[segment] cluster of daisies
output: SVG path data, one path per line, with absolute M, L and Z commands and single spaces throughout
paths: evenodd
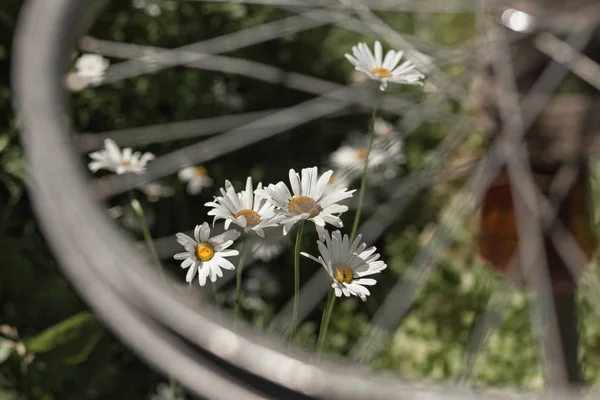
M 367 287 L 377 283 L 371 276 L 385 269 L 386 265 L 374 247 L 367 248 L 360 235 L 353 239 L 339 230 L 329 232 L 326 227 L 344 228 L 340 216 L 349 209 L 343 202 L 352 197 L 355 190 L 348 190 L 350 183 L 365 172 L 378 183 L 395 177 L 398 167 L 404 160 L 401 137 L 392 124 L 382 119 L 376 119 L 370 137 L 355 137 L 331 155 L 330 163 L 335 170 L 329 170 L 320 174 L 317 167 L 305 168 L 299 172 L 289 170 L 289 183 L 281 182 L 264 186 L 260 183 L 254 186 L 251 177 L 247 178 L 244 189 L 237 191 L 231 182 L 226 181 L 219 195 L 204 205 L 210 208 L 207 214 L 213 217 L 212 226 L 207 222 L 196 226 L 192 237 L 182 233 L 176 233 L 177 241 L 185 250 L 174 255 L 174 259 L 181 261 L 181 268 L 187 269 L 186 282 L 197 280 L 202 286 L 223 276 L 223 270 L 233 270 L 237 267 L 229 260 L 241 254 L 231 246 L 241 237 L 246 247 L 260 249 L 270 240 L 279 251 L 281 237 L 288 235 L 299 223 L 312 222 L 318 233 L 318 258 L 302 251 L 302 255 L 322 265 L 332 280 L 332 287 L 336 296 L 356 296 L 365 301 L 370 292 Z M 374 54 L 364 42 L 354 46 L 351 54 L 345 54 L 357 71 L 378 82 L 381 92 L 391 83 L 421 85 L 423 76 L 409 60 L 398 65 L 403 56 L 402 52 L 390 51 L 383 57 L 381 44 L 375 41 Z M 107 168 L 117 174 L 130 173 L 143 173 L 148 162 L 156 158 L 150 153 L 134 152 L 128 148 L 121 150 L 112 140 L 107 139 L 103 150 L 91 153 L 89 167 L 92 172 Z M 94 83 L 101 79 L 108 65 L 99 55 L 84 55 L 76 63 L 79 74 Z M 179 178 L 188 182 L 188 192 L 194 194 L 213 183 L 202 167 L 189 167 L 179 171 Z M 223 233 L 215 235 L 210 231 L 219 220 L 223 220 Z
M 319 233 L 318 249 L 321 255 L 317 258 L 305 253 L 303 255 L 321 264 L 333 280 L 332 286 L 338 296 L 356 295 L 365 301 L 369 291 L 365 286 L 373 285 L 375 280 L 363 277 L 380 272 L 387 266 L 379 257 L 374 247 L 367 249 L 359 236 L 352 243 L 347 235 L 343 235 L 339 230 L 329 233 L 325 227 L 331 225 L 339 228 L 344 227 L 340 215 L 349 209 L 340 202 L 351 197 L 355 191 L 329 185 L 333 170 L 319 174 L 317 167 L 302 169 L 300 173 L 292 169 L 289 173 L 289 185 L 282 181 L 265 187 L 260 183 L 254 188 L 251 177 L 247 178 L 245 188 L 238 193 L 228 180 L 220 191 L 221 195 L 205 205 L 211 208 L 207 215 L 213 216 L 213 227 L 217 220 L 223 220 L 225 232 L 211 237 L 211 226 L 206 222 L 195 227 L 193 238 L 182 233 L 177 234 L 177 240 L 186 250 L 175 255 L 175 259 L 182 261 L 181 267 L 188 270 L 185 281 L 191 282 L 197 274 L 200 285 L 205 285 L 208 279 L 214 281 L 223 275 L 222 269 L 232 270 L 236 268 L 227 258 L 239 255 L 239 251 L 230 249 L 233 244 L 243 233 L 249 240 L 254 235 L 264 237 L 266 228 L 280 227 L 285 236 L 300 222 L 308 221 L 313 222 Z M 239 229 L 228 229 L 235 224 Z
M 352 196 L 355 191 L 332 184 L 333 170 L 319 174 L 317 167 L 303 169 L 300 173 L 289 170 L 289 186 L 283 181 L 263 187 L 261 183 L 254 187 L 251 176 L 247 178 L 245 188 L 238 193 L 228 180 L 220 191 L 220 195 L 204 205 L 211 208 L 207 214 L 213 217 L 213 227 L 218 220 L 223 220 L 225 232 L 218 235 L 211 235 L 211 226 L 206 222 L 195 227 L 193 238 L 181 232 L 176 235 L 178 243 L 186 250 L 173 256 L 182 262 L 180 267 L 187 269 L 186 282 L 191 282 L 197 277 L 199 284 L 204 286 L 208 280 L 214 282 L 223 275 L 223 270 L 234 270 L 235 266 L 228 258 L 239 256 L 239 251 L 231 248 L 244 232 L 248 245 L 250 253 L 260 255 L 261 250 L 270 254 L 281 248 L 281 238 L 289 233 L 298 222 L 307 221 L 313 222 L 320 236 L 318 244 L 320 256 L 316 258 L 305 253 L 303 255 L 322 264 L 332 279 L 337 296 L 354 294 L 365 300 L 369 292 L 365 287 L 376 282 L 372 279 L 365 279 L 364 276 L 379 272 L 385 268 L 374 248 L 366 249 L 366 245 L 360 243 L 360 235 L 352 242 L 338 230 L 330 234 L 325 228 L 327 224 L 340 228 L 344 227 L 340 215 L 348 210 L 348 206 L 340 203 Z M 131 148 L 120 149 L 114 141 L 106 139 L 104 149 L 90 154 L 91 162 L 87 165 L 92 172 L 105 169 L 117 174 L 134 173 L 139 174 L 145 172 L 147 164 L 156 157 L 150 153 L 133 152 Z M 194 193 L 213 183 L 203 167 L 188 167 L 179 171 L 179 178 L 188 182 L 188 192 Z M 240 229 L 229 229 L 233 224 Z

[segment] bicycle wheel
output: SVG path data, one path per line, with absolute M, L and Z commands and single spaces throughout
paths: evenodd
M 14 81 L 17 108 L 23 123 L 23 137 L 31 172 L 31 189 L 38 217 L 64 271 L 90 305 L 125 342 L 144 359 L 197 394 L 211 398 L 365 398 L 457 398 L 537 398 L 539 393 L 477 392 L 465 388 L 404 383 L 343 362 L 315 362 L 309 354 L 287 350 L 281 340 L 222 320 L 214 311 L 165 283 L 159 274 L 149 273 L 150 263 L 106 216 L 97 202 L 168 175 L 189 164 L 204 162 L 269 138 L 317 118 L 345 113 L 353 103 L 362 112 L 372 104 L 374 95 L 363 88 L 337 84 L 297 73 L 287 73 L 254 61 L 215 55 L 319 26 L 333 24 L 379 36 L 404 49 L 427 74 L 435 89 L 424 102 L 414 101 L 414 96 L 385 96 L 381 104 L 385 111 L 403 113 L 406 130 L 424 120 L 455 128 L 435 150 L 428 165 L 396 182 L 394 190 L 387 192 L 387 199 L 361 227 L 366 243 L 375 241 L 409 202 L 409 195 L 442 179 L 454 179 L 472 173 L 464 188 L 453 197 L 430 241 L 417 254 L 403 280 L 392 286 L 373 318 L 372 327 L 363 334 L 350 355 L 357 360 L 373 359 L 405 316 L 422 285 L 431 274 L 442 251 L 473 212 L 504 164 L 513 189 L 523 194 L 514 200 L 519 229 L 535 229 L 524 236 L 533 240 L 512 248 L 521 254 L 521 272 L 531 272 L 540 300 L 532 302 L 532 316 L 555 332 L 541 337 L 539 346 L 546 357 L 547 379 L 561 386 L 568 380 L 561 359 L 560 332 L 553 307 L 550 292 L 551 282 L 542 269 L 530 267 L 540 258 L 526 255 L 541 253 L 541 230 L 556 223 L 558 217 L 536 215 L 530 211 L 546 200 L 528 196 L 529 191 L 543 191 L 529 180 L 513 179 L 529 175 L 528 160 L 506 156 L 506 149 L 522 149 L 524 134 L 540 113 L 556 115 L 547 104 L 574 59 L 586 49 L 596 29 L 592 12 L 581 18 L 575 11 L 569 14 L 583 24 L 569 30 L 568 39 L 542 43 L 540 52 L 550 53 L 550 61 L 525 60 L 523 68 L 532 67 L 530 75 L 506 67 L 514 62 L 509 58 L 494 59 L 517 43 L 538 43 L 528 34 L 554 29 L 556 13 L 532 17 L 536 10 L 516 11 L 517 5 L 457 2 L 450 5 L 436 2 L 395 4 L 380 2 L 366 5 L 267 2 L 298 14 L 173 50 L 105 41 L 86 36 L 78 43 L 83 49 L 118 58 L 133 59 L 110 68 L 102 84 L 115 84 L 123 79 L 180 65 L 192 68 L 220 69 L 278 83 L 319 96 L 276 110 L 252 112 L 232 118 L 212 119 L 204 130 L 180 122 L 169 126 L 169 141 L 228 131 L 155 159 L 144 175 L 111 176 L 87 183 L 71 138 L 85 151 L 95 150 L 106 136 L 125 144 L 147 144 L 165 140 L 161 129 L 137 128 L 98 135 L 74 135 L 64 85 L 68 60 L 78 40 L 100 11 L 100 2 L 67 0 L 27 2 L 15 44 Z M 469 118 L 439 110 L 447 98 L 455 104 L 468 104 L 467 82 L 478 61 L 468 56 L 470 49 L 494 48 L 490 63 L 494 81 L 501 81 L 499 100 L 481 102 L 497 137 L 482 161 L 442 171 L 448 159 L 472 131 Z M 421 13 L 435 12 L 472 13 L 480 34 L 497 25 L 486 22 L 487 13 L 500 16 L 500 22 L 517 34 L 514 38 L 496 30 L 484 37 L 476 37 L 474 46 L 455 52 L 396 32 L 369 8 Z M 304 319 L 326 294 L 329 283 L 319 271 L 301 290 L 300 319 Z M 564 163 L 582 158 L 578 145 L 567 151 L 557 151 L 541 161 Z M 448 77 L 440 65 L 457 61 L 472 66 L 462 71 L 461 79 Z M 170 257 L 173 241 L 157 241 L 160 256 Z M 514 74 L 540 77 L 536 84 L 528 86 L 509 74 Z M 290 313 L 291 303 L 287 304 L 272 323 L 273 330 Z M 558 57 L 551 42 L 567 46 L 574 54 Z M 515 95 L 524 90 L 530 93 L 521 102 L 522 113 L 515 109 Z M 572 259 L 582 256 L 575 245 L 564 249 Z M 419 50 L 429 50 L 438 62 L 428 62 Z M 585 115 L 574 113 L 575 121 L 585 121 Z M 559 202 L 569 194 L 558 195 Z

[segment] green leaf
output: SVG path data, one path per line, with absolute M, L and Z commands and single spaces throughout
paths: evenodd
M 92 313 L 86 311 L 75 315 L 45 330 L 36 336 L 26 341 L 28 351 L 38 354 L 46 353 L 50 357 L 60 359 L 64 364 L 75 365 L 85 361 L 96 347 L 102 335 L 103 331 L 101 326 Z
M 92 335 L 82 349 L 75 355 L 64 358 L 63 361 L 66 364 L 72 365 L 76 365 L 81 363 L 85 361 L 93 351 L 102 337 L 103 332 L 99 330 L 99 331 Z
M 8 133 L 6 133 L 1 135 L 0 136 L 0 153 L 2 153 L 6 147 L 7 147 L 10 142 L 10 137 Z
M 21 399 L 21 398 L 18 393 L 4 389 L 0 389 L 0 399 L 3 400 L 17 400 Z

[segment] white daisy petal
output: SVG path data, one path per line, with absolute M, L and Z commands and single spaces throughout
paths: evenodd
M 194 246 L 196 245 L 196 241 L 192 238 L 185 234 L 181 233 L 177 233 L 176 236 L 178 243 L 185 247 L 186 245 L 190 245 Z
M 298 196 L 302 194 L 300 186 L 300 181 L 296 172 L 292 169 L 290 169 L 289 174 L 289 178 L 291 185 L 292 189 L 292 193 L 296 196 Z
M 393 50 L 389 50 L 391 51 L 388 51 L 382 63 L 382 66 L 387 69 L 392 70 L 395 65 L 392 65 L 392 63 L 397 53 Z
M 380 42 L 379 41 L 375 41 L 374 48 L 375 57 L 375 61 L 376 65 L 382 65 L 382 46 Z
M 230 270 L 234 270 L 235 268 L 235 266 L 228 260 L 222 257 L 218 256 L 216 256 L 213 262 L 217 264 L 220 267 L 224 269 Z
M 284 225 L 283 230 L 284 235 L 287 235 L 291 230 L 293 226 L 297 220 L 290 222 Z
M 240 232 L 233 230 L 229 230 L 217 236 L 214 237 L 209 241 L 216 246 L 223 245 L 223 246 L 228 245 L 225 247 L 229 247 L 230 243 L 228 242 L 232 242 L 239 238 L 241 234 Z
M 197 242 L 201 242 L 204 241 L 200 239 L 200 231 L 203 225 L 197 225 L 194 230 L 194 237 Z
M 184 260 L 189 257 L 189 253 L 185 252 L 181 253 L 178 253 L 173 256 L 174 259 L 177 260 Z
M 219 255 L 222 257 L 231 257 L 240 255 L 238 250 L 231 249 L 233 250 L 229 250 L 219 251 Z
M 207 242 L 210 236 L 210 228 L 209 223 L 205 222 L 200 226 L 199 231 L 199 242 Z
M 204 262 L 206 263 L 202 263 L 202 265 L 199 270 L 198 273 L 199 282 L 200 286 L 204 286 L 208 277 L 210 273 L 210 263 L 208 262 Z
M 186 282 L 191 283 L 194 278 L 197 272 L 197 263 L 193 263 L 193 264 L 186 274 Z
M 190 266 L 194 264 L 194 260 L 188 257 L 181 263 L 181 268 L 184 269 L 189 268 Z

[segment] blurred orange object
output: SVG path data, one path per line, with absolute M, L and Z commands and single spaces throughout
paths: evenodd
M 508 272 L 510 261 L 514 258 L 518 260 L 519 237 L 511 185 L 506 170 L 502 170 L 490 187 L 484 197 L 481 210 L 477 240 L 479 254 L 495 269 L 503 274 L 510 273 L 509 279 L 514 282 L 523 285 L 525 281 L 521 269 L 520 262 L 515 264 Z M 583 167 L 561 204 L 559 212 L 559 218 L 564 227 L 568 229 L 586 257 L 586 262 L 591 261 L 597 246 L 597 239 L 592 229 L 592 220 L 589 199 L 588 177 Z M 543 238 L 551 278 L 554 287 L 567 286 L 572 286 L 573 282 L 572 276 L 551 242 L 546 232 Z M 555 175 L 552 171 L 532 170 L 535 183 L 541 192 L 547 195 L 549 191 L 549 187 Z M 584 265 L 577 265 L 579 271 Z

